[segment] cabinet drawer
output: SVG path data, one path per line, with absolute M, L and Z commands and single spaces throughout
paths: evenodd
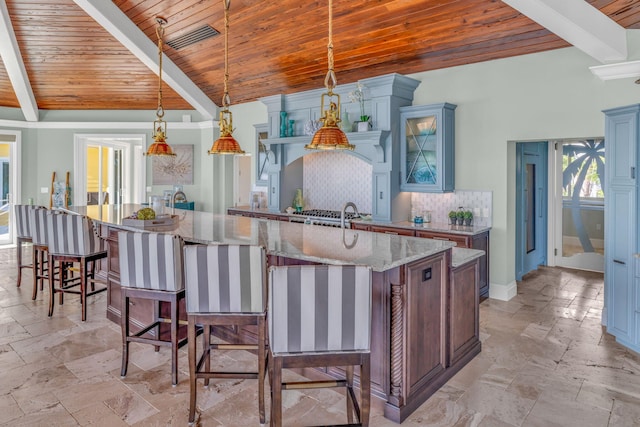
M 371 227 L 371 231 L 376 232 L 389 234 L 393 234 L 407 236 L 415 236 L 415 231 L 413 230 L 393 227 L 389 227 L 372 225 Z
M 441 233 L 429 231 L 421 230 L 416 230 L 416 237 L 428 238 L 432 239 L 452 241 L 455 242 L 458 247 L 469 248 L 470 246 L 470 237 L 462 235 L 451 234 L 447 233 Z
M 351 229 L 358 230 L 371 231 L 371 226 L 370 224 L 366 224 L 355 222 L 351 222 Z

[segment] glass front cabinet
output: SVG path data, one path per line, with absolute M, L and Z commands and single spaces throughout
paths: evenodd
M 454 151 L 455 140 L 454 135 L 454 114 L 456 105 L 445 103 L 420 106 L 400 107 L 401 131 L 401 190 L 413 192 L 449 192 L 454 191 L 455 164 Z

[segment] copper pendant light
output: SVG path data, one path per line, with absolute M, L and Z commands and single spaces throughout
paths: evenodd
M 158 40 L 159 69 L 158 78 L 158 105 L 156 113 L 157 117 L 153 125 L 154 132 L 153 135 L 154 142 L 149 146 L 145 155 L 150 156 L 175 156 L 175 154 L 170 146 L 166 142 L 166 123 L 163 119 L 164 111 L 162 104 L 162 65 L 164 26 L 167 22 L 166 20 L 160 17 L 156 17 L 156 21 L 158 25 L 156 29 Z
M 321 95 L 321 110 L 323 115 L 320 119 L 323 125 L 314 135 L 310 144 L 305 145 L 305 149 L 320 149 L 327 150 L 344 149 L 353 150 L 355 145 L 350 144 L 346 135 L 338 126 L 341 121 L 340 116 L 341 106 L 339 94 L 332 93 L 337 84 L 336 76 L 334 70 L 333 44 L 332 41 L 332 0 L 329 0 L 329 25 L 328 50 L 328 71 L 324 82 L 327 92 Z M 327 111 L 325 109 L 325 96 L 329 102 Z M 334 97 L 337 101 L 337 103 L 333 101 Z
M 229 17 L 230 0 L 222 0 L 224 9 L 225 42 L 224 53 L 225 72 L 224 77 L 224 94 L 222 100 L 222 104 L 223 108 L 220 112 L 219 127 L 220 125 L 220 137 L 213 143 L 212 148 L 207 152 L 210 154 L 245 154 L 236 140 L 232 136 L 233 129 L 232 114 L 229 110 L 230 98 L 228 91 L 228 80 L 229 76 L 228 59 L 228 39 Z

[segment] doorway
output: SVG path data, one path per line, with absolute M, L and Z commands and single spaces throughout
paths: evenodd
M 584 139 L 570 139 L 554 141 L 555 156 L 556 194 L 554 202 L 554 264 L 559 266 L 600 272 L 604 272 L 604 190 L 601 178 L 604 179 L 605 149 L 605 142 L 603 138 L 588 138 Z
M 13 205 L 21 202 L 20 197 L 20 183 L 19 179 L 20 173 L 20 132 L 4 130 L 0 132 L 0 244 L 9 244 L 14 242 L 15 234 L 15 227 L 13 223 L 14 213 Z
M 132 203 L 142 203 L 145 198 L 146 174 L 146 164 L 143 160 L 142 156 L 145 139 L 145 135 L 76 135 L 74 143 L 74 162 L 75 166 L 73 200 L 74 206 Z
M 547 263 L 547 201 L 548 187 L 547 158 L 548 142 L 525 142 L 517 144 L 516 154 L 517 165 L 516 170 L 516 280 L 522 280 L 522 276 L 538 267 Z

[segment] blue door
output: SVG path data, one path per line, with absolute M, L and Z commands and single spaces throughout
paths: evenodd
M 548 142 L 517 143 L 516 156 L 517 165 L 516 170 L 516 279 L 521 280 L 523 275 L 535 269 L 540 265 L 546 264 L 547 244 L 547 155 Z

